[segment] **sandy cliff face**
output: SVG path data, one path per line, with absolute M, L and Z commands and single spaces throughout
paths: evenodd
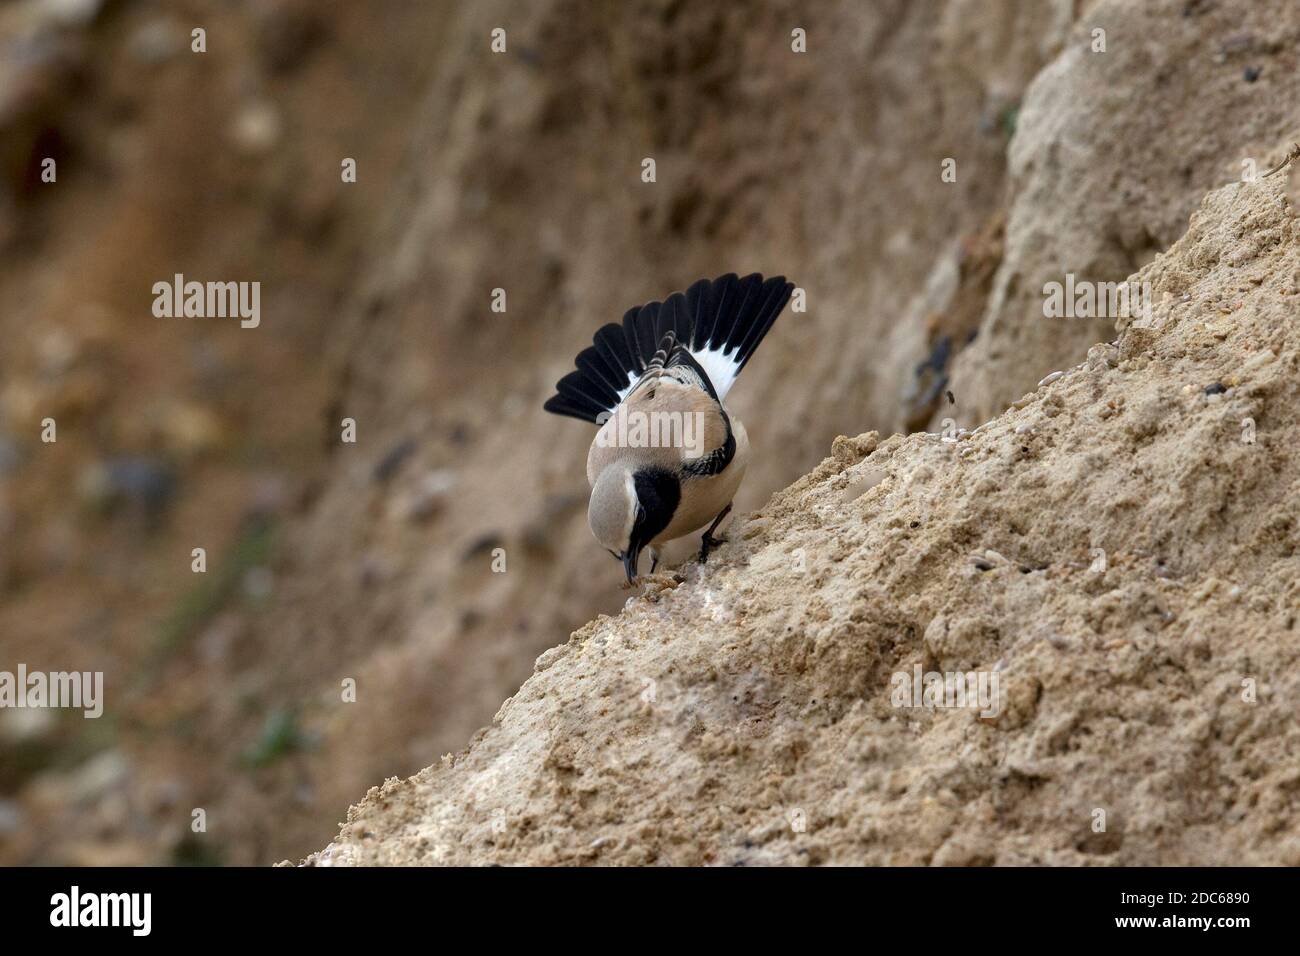
M 338 839 L 312 863 L 1123 863 L 1127 864 L 1300 863 L 1300 729 L 1294 719 L 1300 657 L 1300 337 L 1300 221 L 1285 173 L 1264 182 L 1227 185 L 1206 197 L 1184 236 L 1135 275 L 1153 289 L 1154 310 L 982 427 L 951 442 L 932 434 L 836 438 L 830 458 L 741 521 L 708 566 L 687 565 L 542 655 L 533 674 L 466 749 L 406 781 L 391 780 L 353 808 Z M 998 711 L 894 706 L 894 675 L 915 669 L 996 673 L 1001 689 Z

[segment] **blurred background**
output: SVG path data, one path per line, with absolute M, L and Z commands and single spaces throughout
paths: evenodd
M 598 613 L 619 610 L 621 569 L 592 541 L 585 522 L 587 426 L 542 414 L 541 404 L 596 328 L 631 307 L 727 271 L 783 273 L 807 292 L 807 312 L 784 314 L 731 397 L 757 451 L 738 509 L 748 510 L 819 462 L 835 435 L 978 423 L 1111 331 L 1107 323 L 1025 324 L 1042 279 L 1069 267 L 1100 281 L 1121 280 L 1177 237 L 1204 190 L 1234 176 L 1243 147 L 1272 147 L 1287 128 L 1286 32 L 1297 17 L 1280 4 L 1118 3 L 994 0 L 734 3 L 420 0 L 0 0 L 0 669 L 104 671 L 106 713 L 0 709 L 0 864 L 266 864 L 322 848 L 365 789 L 462 749 L 530 673 L 536 656 Z M 261 326 L 242 330 L 237 319 L 154 317 L 152 285 L 179 273 L 192 280 L 261 282 Z M 1087 66 L 1090 16 L 1130 41 Z M 1122 170 L 1134 193 L 1096 188 Z M 339 441 L 343 418 L 356 419 L 357 442 Z M 45 417 L 57 420 L 57 443 L 40 442 Z M 195 547 L 207 549 L 207 573 L 190 570 Z M 641 182 L 643 158 L 656 159 L 656 183 Z M 944 159 L 956 158 L 957 182 L 940 181 Z M 492 289 L 506 289 L 507 312 L 492 312 Z M 505 548 L 507 572 L 492 573 L 493 549 Z M 193 29 L 206 31 L 206 53 L 191 51 Z M 493 29 L 505 29 L 506 52 L 491 51 Z M 46 158 L 56 160 L 57 181 L 41 182 Z M 339 174 L 355 158 L 356 183 Z

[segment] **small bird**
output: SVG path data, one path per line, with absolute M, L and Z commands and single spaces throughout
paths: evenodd
M 794 287 L 781 276 L 765 279 L 757 273 L 739 279 L 735 274 L 697 281 L 687 290 L 627 311 L 621 324 L 605 324 L 576 359 L 577 369 L 560 379 L 544 410 L 600 425 L 588 455 L 587 475 L 591 488 L 588 516 L 593 535 L 624 567 L 629 585 L 636 581 L 641 550 L 649 549 L 654 573 L 663 544 L 708 525 L 701 541 L 700 562 L 719 541 L 712 534 L 728 513 L 749 461 L 750 449 L 745 427 L 723 404 L 731 386 L 785 306 Z

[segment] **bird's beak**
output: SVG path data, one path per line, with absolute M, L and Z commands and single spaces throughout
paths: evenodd
M 633 550 L 624 551 L 620 556 L 624 566 L 627 577 L 627 582 L 630 584 L 634 583 L 637 575 L 637 566 L 640 552 L 639 549 Z

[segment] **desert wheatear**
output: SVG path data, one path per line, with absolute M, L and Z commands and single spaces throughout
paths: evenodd
M 722 403 L 728 391 L 788 301 L 794 286 L 781 277 L 727 275 L 714 280 L 701 279 L 684 292 L 627 311 L 621 325 L 609 323 L 596 332 L 593 345 L 577 355 L 576 369 L 557 382 L 557 392 L 544 406 L 547 411 L 588 421 L 600 426 L 589 453 L 586 472 L 591 486 L 588 521 L 597 540 L 623 563 L 629 583 L 636 579 L 639 553 L 649 547 L 654 571 L 662 544 L 710 524 L 702 539 L 701 562 L 717 542 L 711 534 L 731 509 L 732 499 L 743 478 L 750 452 L 745 428 Z

